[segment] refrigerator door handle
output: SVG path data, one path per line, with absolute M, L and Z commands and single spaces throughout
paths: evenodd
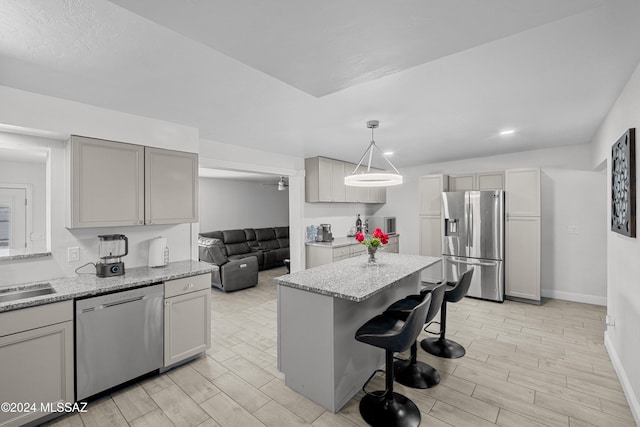
M 497 262 L 493 263 L 485 262 L 481 262 L 477 261 L 477 262 L 463 260 L 455 258 L 451 258 L 453 259 L 450 259 L 450 262 L 461 264 L 469 265 L 486 266 L 495 266 Z
M 469 195 L 468 193 L 465 193 L 465 205 L 466 209 L 465 213 L 466 235 L 465 252 L 464 254 L 468 256 L 469 254 L 469 249 L 471 236 L 470 227 L 470 216 L 471 208 L 470 204 Z
M 469 243 L 469 247 L 473 246 L 474 227 L 473 208 L 473 204 L 472 206 L 470 202 L 469 205 Z

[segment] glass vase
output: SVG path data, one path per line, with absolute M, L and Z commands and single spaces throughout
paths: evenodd
M 368 264 L 376 264 L 377 262 L 375 255 L 378 248 L 373 246 L 369 246 L 367 247 L 368 251 Z

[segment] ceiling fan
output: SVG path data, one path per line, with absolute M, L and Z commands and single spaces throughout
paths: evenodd
M 289 185 L 285 177 L 283 176 L 281 176 L 276 184 L 263 184 L 266 186 L 276 186 L 278 191 L 283 191 L 287 189 Z
M 286 181 L 284 176 L 281 176 L 280 179 L 277 184 L 277 190 L 279 191 L 283 191 L 287 189 L 288 185 L 288 184 Z

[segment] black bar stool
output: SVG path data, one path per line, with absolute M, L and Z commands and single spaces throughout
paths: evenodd
M 366 422 L 375 427 L 414 427 L 419 426 L 421 418 L 419 409 L 410 399 L 400 394 L 393 392 L 393 356 L 394 352 L 402 352 L 409 348 L 416 340 L 419 334 L 429 307 L 431 297 L 428 293 L 422 302 L 415 307 L 407 317 L 405 322 L 387 314 L 378 315 L 367 322 L 356 331 L 355 340 L 381 348 L 385 349 L 386 363 L 385 377 L 386 382 L 384 391 L 366 392 L 365 387 L 378 371 L 374 372 L 364 385 L 363 390 L 366 395 L 362 398 L 359 406 L 361 415 Z
M 396 360 L 394 364 L 394 370 L 395 380 L 401 384 L 409 387 L 421 389 L 430 388 L 440 383 L 440 376 L 436 369 L 426 363 L 417 361 L 417 337 L 411 347 L 411 354 L 409 360 Z M 426 295 L 431 295 L 431 299 L 425 321 L 423 323 L 427 324 L 432 321 L 441 308 L 445 292 L 445 282 L 441 282 L 432 289 L 421 291 L 420 295 L 411 295 L 389 306 L 385 312 L 402 320 L 405 320 L 411 311 L 424 299 Z
M 446 314 L 447 302 L 455 303 L 461 300 L 467 293 L 469 289 L 474 270 L 475 269 L 471 268 L 461 275 L 456 283 L 451 282 L 447 282 L 447 287 L 441 309 L 440 330 L 440 336 L 437 338 L 427 338 L 421 341 L 421 347 L 427 352 L 435 356 L 446 358 L 459 358 L 465 355 L 465 350 L 463 346 L 451 340 L 445 338 L 446 326 Z

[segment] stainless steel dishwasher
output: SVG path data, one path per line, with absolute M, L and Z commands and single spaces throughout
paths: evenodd
M 81 400 L 155 370 L 163 366 L 163 285 L 159 284 L 85 299 L 76 300 L 76 339 L 76 399 Z

